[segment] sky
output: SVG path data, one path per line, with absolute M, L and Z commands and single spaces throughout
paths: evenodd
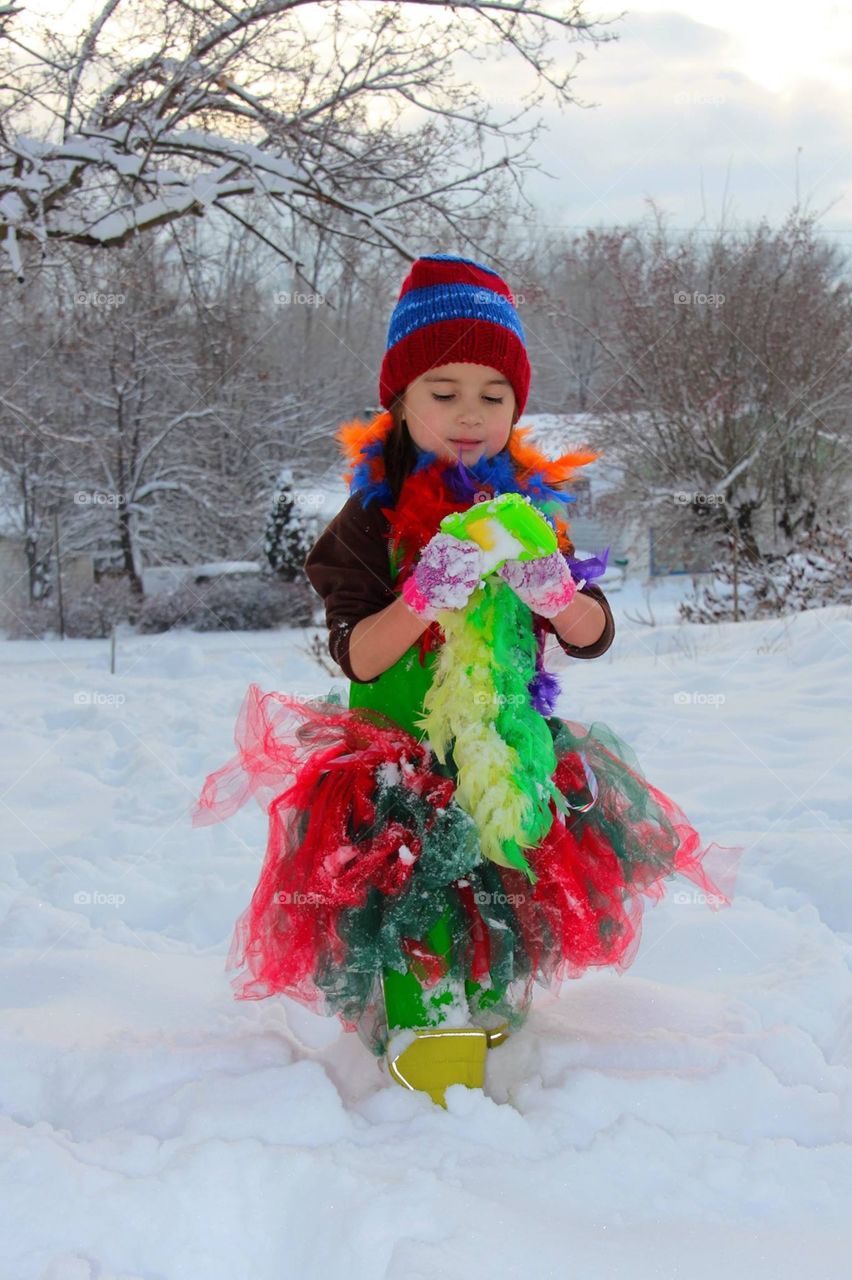
M 607 30 L 618 33 L 618 41 L 572 46 L 583 51 L 573 91 L 590 108 L 547 109 L 548 133 L 536 145 L 534 156 L 554 177 L 527 175 L 526 195 L 542 208 L 547 226 L 584 226 L 637 220 L 652 197 L 667 213 L 671 226 L 716 225 L 725 208 L 728 222 L 781 221 L 798 197 L 815 212 L 824 213 L 819 226 L 845 241 L 852 232 L 852 142 L 847 107 L 852 80 L 852 6 L 817 2 L 800 11 L 752 0 L 687 0 L 664 9 L 653 3 L 637 3 Z
M 777 225 L 797 200 L 819 214 L 822 231 L 852 244 L 852 128 L 846 108 L 852 83 L 852 6 L 814 0 L 804 11 L 759 0 L 683 0 L 663 8 L 652 0 L 636 0 L 628 9 L 584 7 L 586 17 L 607 21 L 606 30 L 619 38 L 602 43 L 555 41 L 552 50 L 564 68 L 582 54 L 574 84 L 574 95 L 584 104 L 560 109 L 550 100 L 543 111 L 547 126 L 531 155 L 545 172 L 525 171 L 524 188 L 544 226 L 571 228 L 637 221 L 647 212 L 649 198 L 661 205 L 672 227 L 716 226 L 724 209 L 727 225 L 757 222 L 763 216 Z M 471 60 L 470 69 L 497 110 L 516 108 L 525 83 L 525 69 L 519 59 L 484 63 Z M 38 0 L 26 6 L 27 18 L 47 17 L 63 32 L 79 31 L 100 0 L 69 7 L 54 0 Z M 306 21 L 319 20 L 307 6 L 302 12 Z

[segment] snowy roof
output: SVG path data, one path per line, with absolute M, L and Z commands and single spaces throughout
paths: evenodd
M 254 562 L 222 561 L 196 565 L 156 565 L 143 567 L 141 576 L 144 595 L 156 595 L 168 593 L 188 582 L 233 575 L 253 575 L 261 572 L 261 566 Z
M 189 571 L 195 579 L 240 574 L 251 574 L 261 572 L 261 566 L 255 562 L 241 561 L 221 561 L 188 567 Z
M 349 497 L 349 490 L 342 477 L 329 474 L 311 481 L 310 489 L 304 492 L 310 495 L 310 500 L 302 503 L 303 512 L 318 521 L 320 525 L 327 524 L 341 509 Z

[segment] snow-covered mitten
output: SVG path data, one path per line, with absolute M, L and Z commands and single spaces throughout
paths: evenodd
M 525 561 L 507 559 L 500 567 L 498 572 L 524 603 L 534 612 L 544 617 L 551 618 L 562 611 L 571 601 L 578 587 L 584 585 L 586 579 L 581 579 L 579 583 L 574 580 L 564 555 L 558 550 L 548 555 Z
M 463 540 L 439 531 L 426 544 L 414 572 L 406 579 L 402 589 L 402 596 L 409 608 L 423 620 L 429 622 L 433 621 L 441 610 L 463 608 L 483 576 L 484 565 L 481 548 L 475 542 Z

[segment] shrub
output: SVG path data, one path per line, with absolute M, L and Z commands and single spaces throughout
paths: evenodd
M 113 625 L 123 622 L 135 623 L 140 614 L 142 603 L 139 596 L 132 590 L 129 579 L 125 576 L 109 576 L 103 578 L 93 586 L 76 595 L 65 595 L 63 600 L 64 630 L 67 638 L 105 638 L 109 636 Z M 18 612 L 18 618 L 12 616 L 6 628 L 10 639 L 42 638 L 49 633 L 59 634 L 59 612 L 55 594 L 44 600 L 31 603 Z
M 785 615 L 827 605 L 852 603 L 852 548 L 848 532 L 832 528 L 818 528 L 802 540 L 798 548 L 785 554 L 768 554 L 756 563 L 740 559 L 738 567 L 738 601 L 740 618 L 747 619 Z M 734 616 L 733 568 L 729 561 L 716 561 L 712 568 L 712 580 L 702 585 L 679 605 L 680 616 L 686 620 L 703 623 L 732 620 Z
M 202 632 L 222 630 L 262 630 L 285 626 L 311 626 L 313 611 L 313 597 L 307 582 L 283 582 L 275 574 L 221 576 L 198 584 L 185 584 L 168 594 L 151 596 L 146 599 L 139 621 L 139 630 L 144 633 L 162 632 L 175 627 L 183 627 Z

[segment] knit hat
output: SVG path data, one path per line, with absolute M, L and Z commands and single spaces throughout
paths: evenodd
M 434 254 L 416 259 L 405 279 L 389 323 L 387 345 L 379 377 L 379 400 L 384 408 L 389 409 L 395 396 L 403 392 L 410 382 L 431 368 L 450 363 L 474 363 L 497 368 L 513 386 L 518 416 L 525 409 L 531 374 L 523 329 L 508 285 L 496 272 L 472 260 L 445 254 Z

